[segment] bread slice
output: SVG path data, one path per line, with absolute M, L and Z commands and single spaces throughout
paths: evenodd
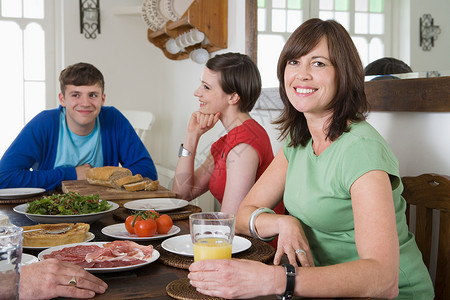
M 128 191 L 137 191 L 144 190 L 146 186 L 147 181 L 141 181 L 139 182 L 128 184 L 123 185 L 124 188 Z
M 123 177 L 114 181 L 114 184 L 120 188 L 124 185 L 127 184 L 138 182 L 143 180 L 143 179 L 142 175 L 138 174 L 137 174 L 133 176 L 129 176 Z
M 150 191 L 154 191 L 158 190 L 159 185 L 159 181 L 157 180 L 153 181 L 147 181 L 146 183 L 145 190 Z
M 90 225 L 86 223 L 59 223 L 57 224 L 41 224 L 30 226 L 24 226 L 22 227 L 24 231 L 27 230 L 38 229 L 38 228 L 51 231 L 52 230 L 57 230 L 65 228 L 68 226 L 73 226 L 70 230 L 64 233 L 56 234 L 52 234 L 46 233 L 41 230 L 40 231 L 26 232 L 23 235 L 23 246 L 28 247 L 50 247 L 73 243 L 79 243 L 84 241 L 86 237 L 87 232 L 89 231 Z
M 93 168 L 89 169 L 86 175 L 86 178 L 89 184 L 98 185 L 116 188 L 120 189 L 120 187 L 115 184 L 115 181 L 124 177 L 132 176 L 132 173 L 128 168 L 110 166 L 101 167 Z

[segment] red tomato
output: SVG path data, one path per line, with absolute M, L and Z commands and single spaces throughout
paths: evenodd
M 148 210 L 150 211 L 146 211 L 145 213 L 147 216 L 152 218 L 156 220 L 160 216 L 159 213 L 154 210 Z
M 156 219 L 157 227 L 157 232 L 161 234 L 165 234 L 165 233 L 169 232 L 173 225 L 173 222 L 169 215 L 161 215 Z
M 157 228 L 157 226 L 156 221 L 150 218 L 145 220 L 141 220 L 135 223 L 134 228 L 135 233 L 140 237 L 147 237 L 154 236 L 156 232 Z
M 131 234 L 135 234 L 135 231 L 133 227 L 133 222 L 135 223 L 143 219 L 141 218 L 143 217 L 139 216 L 131 215 L 126 218 L 125 223 L 126 230 Z

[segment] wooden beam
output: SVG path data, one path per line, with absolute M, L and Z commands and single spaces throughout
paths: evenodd
M 257 64 L 257 0 L 245 0 L 246 2 L 245 12 L 246 16 L 245 27 L 246 34 L 245 49 L 246 54 Z

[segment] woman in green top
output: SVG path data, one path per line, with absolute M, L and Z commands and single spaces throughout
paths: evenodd
M 200 261 L 191 265 L 189 277 L 192 285 L 205 294 L 229 298 L 250 297 L 272 294 L 283 294 L 287 300 L 291 294 L 306 297 L 356 297 L 418 299 L 432 299 L 434 295 L 432 283 L 413 236 L 408 230 L 405 215 L 405 201 L 401 195 L 403 188 L 399 173 L 398 162 L 388 145 L 375 129 L 365 121 L 368 105 L 364 91 L 364 72 L 356 49 L 346 30 L 337 22 L 330 20 L 310 19 L 301 25 L 289 38 L 278 60 L 278 77 L 280 81 L 280 94 L 285 106 L 282 114 L 277 122 L 280 126 L 281 136 L 286 138 L 284 146 L 241 204 L 236 218 L 236 232 L 264 238 L 278 235 L 278 246 L 273 266 L 251 261 L 235 260 Z M 282 200 L 291 215 L 282 216 L 269 213 L 260 207 L 273 208 Z M 291 264 L 283 268 L 278 265 L 284 253 Z

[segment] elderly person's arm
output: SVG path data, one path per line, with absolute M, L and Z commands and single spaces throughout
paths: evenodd
M 81 267 L 77 265 L 55 259 L 49 259 L 24 266 L 21 268 L 20 287 L 20 299 L 49 299 L 59 297 L 82 298 L 92 298 L 97 293 L 101 294 L 105 292 L 108 286 L 105 282 L 86 271 Z M 68 284 L 73 278 L 76 281 L 71 285 Z

